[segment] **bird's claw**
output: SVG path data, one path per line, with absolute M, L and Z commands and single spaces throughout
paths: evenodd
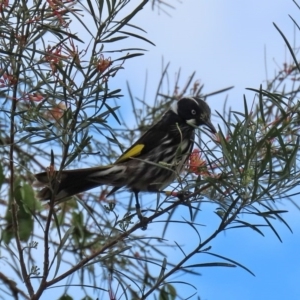
M 142 230 L 146 230 L 147 228 L 148 222 L 149 224 L 149 220 L 148 218 L 143 216 L 141 212 L 140 205 L 138 204 L 136 204 L 136 209 L 137 215 L 140 221 L 141 227 Z
M 168 196 L 171 196 L 176 197 L 181 201 L 183 202 L 186 198 L 192 194 L 191 192 L 184 190 L 182 190 L 178 192 L 176 191 L 167 191 L 164 193 Z
M 142 216 L 140 217 L 139 217 L 141 228 L 142 230 L 146 230 L 149 222 L 149 218 Z

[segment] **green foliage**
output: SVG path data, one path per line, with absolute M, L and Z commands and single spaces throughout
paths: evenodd
M 70 296 L 68 295 L 64 295 L 62 296 L 57 300 L 72 300 L 74 299 Z
M 14 281 L 10 280 L 1 273 L 0 281 L 7 284 L 0 287 L 1 292 L 19 293 L 26 299 L 41 299 L 47 289 L 63 286 L 65 291 L 59 299 L 77 299 L 72 289 L 77 285 L 81 286 L 85 299 L 104 298 L 146 299 L 152 296 L 171 300 L 183 297 L 180 292 L 181 285 L 197 289 L 185 280 L 175 282 L 174 275 L 193 274 L 198 277 L 200 268 L 215 267 L 240 267 L 252 274 L 251 270 L 234 260 L 212 251 L 211 241 L 226 230 L 248 228 L 264 236 L 264 228 L 269 228 L 280 239 L 274 221 L 279 219 L 289 228 L 283 217 L 285 212 L 277 207 L 280 201 L 291 201 L 299 182 L 299 104 L 297 100 L 299 90 L 295 83 L 299 73 L 296 55 L 281 31 L 277 28 L 287 44 L 295 63 L 284 68 L 263 88 L 251 89 L 258 99 L 251 106 L 245 98 L 243 111 L 234 111 L 225 107 L 223 114 L 218 113 L 219 131 L 214 137 L 204 135 L 203 131 L 198 131 L 196 145 L 201 151 L 193 153 L 186 166 L 186 170 L 172 186 L 172 191 L 151 196 L 151 206 L 144 208 L 150 222 L 163 222 L 161 232 L 140 232 L 141 224 L 132 208 L 132 196 L 125 200 L 122 191 L 110 197 L 105 186 L 96 192 L 91 191 L 55 205 L 52 201 L 42 204 L 36 199 L 33 187 L 33 174 L 46 166 L 50 177 L 54 169 L 59 172 L 63 169 L 83 164 L 100 165 L 114 161 L 126 145 L 130 145 L 136 138 L 161 116 L 171 102 L 188 94 L 200 96 L 205 99 L 230 90 L 226 88 L 206 94 L 192 74 L 180 91 L 180 71 L 171 89 L 173 94 L 166 93 L 163 88 L 168 82 L 168 65 L 163 70 L 155 98 L 151 104 L 145 99 L 136 99 L 128 84 L 129 101 L 123 100 L 122 105 L 132 105 L 135 124 L 132 128 L 125 123 L 115 100 L 123 96 L 120 89 L 111 90 L 111 83 L 133 58 L 143 54 L 144 50 L 135 46 L 137 40 L 150 44 L 142 29 L 131 23 L 137 13 L 147 4 L 146 0 L 133 7 L 129 0 L 113 1 L 51 1 L 17 1 L 0 3 L 0 94 L 1 154 L 0 175 L 1 201 L 1 256 L 10 258 L 2 263 L 10 270 Z M 209 204 L 218 217 L 218 224 L 206 238 L 202 238 L 198 215 L 204 202 Z M 195 236 L 188 250 L 176 241 L 172 243 L 163 238 L 176 223 Z M 190 219 L 179 219 L 175 211 L 182 206 L 188 209 Z M 167 255 L 174 247 L 180 252 L 174 263 Z M 189 262 L 192 257 L 199 257 L 199 263 L 193 265 Z M 85 25 L 84 17 L 92 20 L 92 27 Z M 21 286 L 20 278 L 25 284 L 24 292 L 15 286 Z M 216 261 L 206 261 L 204 257 L 213 257 Z M 126 40 L 126 49 L 120 46 Z M 51 148 L 56 156 L 51 156 Z
M 176 294 L 176 290 L 171 284 L 167 284 L 161 289 L 159 297 L 160 300 L 172 300 L 176 299 L 177 293 Z

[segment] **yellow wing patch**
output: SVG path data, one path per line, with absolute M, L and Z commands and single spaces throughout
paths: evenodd
M 115 163 L 119 163 L 125 161 L 131 157 L 135 157 L 139 155 L 140 154 L 142 150 L 145 146 L 144 144 L 138 144 L 133 147 L 129 149 L 122 155 L 121 155 Z

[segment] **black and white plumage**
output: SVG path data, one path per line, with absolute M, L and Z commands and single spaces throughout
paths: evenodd
M 138 191 L 160 191 L 174 181 L 182 169 L 193 148 L 194 136 L 194 131 L 197 126 L 206 125 L 213 134 L 216 131 L 210 120 L 211 114 L 210 108 L 204 101 L 197 97 L 185 97 L 173 103 L 168 111 L 163 115 L 161 119 L 143 134 L 129 149 L 125 151 L 115 163 L 111 165 L 83 169 L 67 170 L 62 171 L 60 178 L 55 179 L 59 182 L 55 198 L 55 202 L 101 185 L 106 185 L 113 186 L 113 192 L 122 187 L 128 188 L 135 193 L 137 202 Z M 49 180 L 49 176 L 47 172 L 43 172 L 35 175 L 39 185 L 46 186 L 38 193 L 38 197 L 42 200 L 49 200 L 52 196 L 52 189 Z

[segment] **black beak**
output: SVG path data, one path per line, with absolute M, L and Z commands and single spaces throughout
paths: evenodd
M 204 125 L 207 126 L 210 131 L 214 134 L 218 133 L 217 132 L 215 128 L 209 119 L 208 121 L 206 121 Z

